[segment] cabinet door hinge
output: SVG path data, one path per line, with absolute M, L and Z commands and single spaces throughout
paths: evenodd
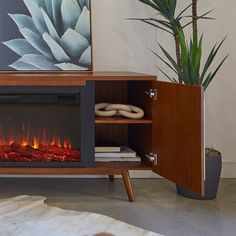
M 147 159 L 155 165 L 157 165 L 157 163 L 158 159 L 157 154 L 153 153 L 150 153 L 145 155 Z
M 157 89 L 150 89 L 144 93 L 148 95 L 148 96 L 154 100 L 157 100 Z

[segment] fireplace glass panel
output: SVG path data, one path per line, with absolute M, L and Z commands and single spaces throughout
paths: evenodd
M 0 162 L 4 163 L 5 162 L 36 162 L 40 163 L 51 162 L 57 163 L 66 162 L 80 162 L 81 136 L 81 121 L 80 98 L 79 94 L 18 94 L 4 95 L 0 94 Z

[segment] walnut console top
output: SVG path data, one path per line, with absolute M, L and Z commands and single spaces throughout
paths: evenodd
M 100 81 L 119 80 L 123 80 L 127 81 L 132 80 L 156 80 L 156 76 L 152 76 L 144 74 L 129 72 L 60 72 L 55 71 L 51 72 L 46 71 L 44 72 L 36 72 L 32 71 L 28 72 L 22 72 L 16 71 L 18 72 L 0 72 L 0 86 L 84 86 L 86 83 L 86 81 Z

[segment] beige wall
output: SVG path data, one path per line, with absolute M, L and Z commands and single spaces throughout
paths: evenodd
M 170 52 L 174 49 L 168 35 L 142 23 L 134 21 L 130 21 L 125 18 L 138 17 L 155 16 L 155 13 L 150 9 L 136 0 L 92 0 L 93 14 L 94 61 L 94 66 L 95 70 L 114 70 L 118 71 L 122 70 L 148 73 L 157 75 L 162 81 L 164 78 L 155 67 L 156 63 L 164 69 L 166 68 L 157 61 L 148 48 L 158 51 L 155 39 L 168 48 Z M 200 12 L 204 12 L 214 8 L 213 16 L 218 19 L 210 22 L 204 20 L 200 25 L 200 31 L 204 32 L 205 38 L 204 43 L 204 50 L 208 51 L 214 42 L 218 41 L 228 34 L 227 41 L 223 46 L 218 58 L 221 58 L 228 53 L 230 53 L 230 57 L 206 92 L 206 144 L 222 151 L 224 164 L 223 173 L 223 177 L 236 177 L 236 157 L 235 153 L 236 141 L 236 94 L 235 96 L 236 81 L 234 69 L 236 66 L 236 13 L 235 15 L 236 4 L 236 0 L 229 0 L 225 1 L 219 0 L 199 0 Z M 190 2 L 190 0 L 180 0 L 182 5 Z

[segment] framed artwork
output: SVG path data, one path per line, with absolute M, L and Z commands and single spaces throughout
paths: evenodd
M 69 71 L 73 70 L 82 71 L 92 71 L 91 21 L 90 0 L 0 0 L 0 71 L 35 71 L 39 70 L 52 71 L 64 70 Z

